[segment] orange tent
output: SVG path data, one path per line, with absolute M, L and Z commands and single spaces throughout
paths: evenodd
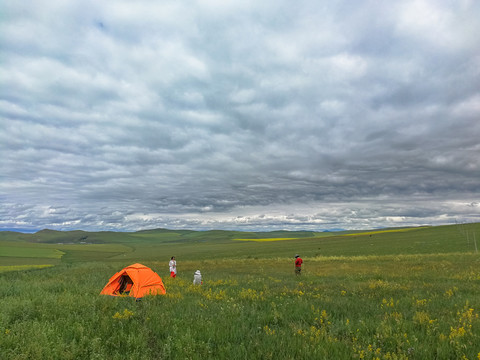
M 159 275 L 149 268 L 142 264 L 136 263 L 125 268 L 113 275 L 107 284 L 103 289 L 100 294 L 113 296 L 128 295 L 136 298 L 140 298 L 146 295 L 158 295 L 166 293 L 165 287 L 162 280 Z

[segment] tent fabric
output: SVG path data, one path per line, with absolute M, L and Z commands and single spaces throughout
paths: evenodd
M 128 295 L 136 298 L 140 298 L 146 295 L 159 295 L 166 294 L 165 286 L 160 276 L 148 267 L 142 264 L 136 263 L 125 268 L 113 275 L 107 284 L 103 289 L 100 294 L 114 296 L 125 295 L 129 289 Z M 124 292 L 120 293 L 120 289 L 125 282 L 130 283 L 129 278 L 133 284 L 128 284 Z

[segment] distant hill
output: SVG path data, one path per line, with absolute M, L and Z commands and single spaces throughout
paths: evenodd
M 106 243 L 121 243 L 139 240 L 154 240 L 157 242 L 175 242 L 202 241 L 206 240 L 213 241 L 225 241 L 237 238 L 265 239 L 272 238 L 307 238 L 311 237 L 322 236 L 322 233 L 309 231 L 292 231 L 248 232 L 221 230 L 198 231 L 192 230 L 173 230 L 162 228 L 150 229 L 133 232 L 114 232 L 110 231 L 90 232 L 81 230 L 63 231 L 44 229 L 34 233 L 22 233 L 10 231 L 0 231 L 0 240 L 19 240 L 40 243 L 63 243 L 67 244 L 84 243 L 91 243 L 95 244 Z
M 89 232 L 80 230 L 68 231 L 60 231 L 45 229 L 32 234 L 27 234 L 8 231 L 0 231 L 0 265 L 57 264 L 61 262 L 90 261 L 119 261 L 129 263 L 167 259 L 174 255 L 183 260 L 192 259 L 262 258 L 277 257 L 291 258 L 295 254 L 300 254 L 305 258 L 325 256 L 357 256 L 372 255 L 429 254 L 463 252 L 477 252 L 480 245 L 480 223 L 424 227 L 379 229 L 352 231 L 326 232 L 296 231 L 248 232 L 219 230 L 202 231 L 186 230 L 152 229 L 133 232 Z
M 34 243 L 55 244 L 110 244 L 114 243 L 121 244 L 148 243 L 152 244 L 167 243 L 197 243 L 201 242 L 222 243 L 237 239 L 307 239 L 344 236 L 348 235 L 357 237 L 377 235 L 381 233 L 396 232 L 427 228 L 423 227 L 401 227 L 365 230 L 348 230 L 315 232 L 311 231 L 294 231 L 280 230 L 265 232 L 250 232 L 219 230 L 198 231 L 194 230 L 174 230 L 162 228 L 141 230 L 134 232 L 116 232 L 110 231 L 90 232 L 81 230 L 63 231 L 44 229 L 34 233 L 22 233 L 10 231 L 0 231 L 0 241 L 25 241 Z M 445 225 L 441 226 L 431 227 L 431 234 L 445 233 L 446 229 L 454 230 L 451 235 L 465 237 L 463 225 Z M 477 227 L 480 223 L 468 225 Z

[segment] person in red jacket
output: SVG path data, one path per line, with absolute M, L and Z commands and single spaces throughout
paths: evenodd
M 295 255 L 295 274 L 297 275 L 301 275 L 301 268 L 303 261 L 299 255 Z

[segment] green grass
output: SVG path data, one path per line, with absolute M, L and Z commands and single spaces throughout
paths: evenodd
M 253 262 L 247 259 L 219 259 L 180 262 L 178 279 L 170 280 L 164 262 L 146 262 L 163 277 L 167 290 L 167 296 L 148 297 L 137 303 L 130 298 L 115 298 L 98 295 L 110 276 L 125 264 L 103 262 L 67 264 L 43 270 L 13 272 L 0 275 L 0 295 L 3 300 L 0 321 L 0 345 L 5 359 L 76 359 L 80 358 L 139 359 L 195 359 L 210 358 L 233 359 L 255 358 L 270 359 L 312 358 L 421 359 L 435 358 L 444 359 L 477 358 L 480 348 L 479 292 L 480 288 L 480 260 L 477 254 L 451 254 L 314 258 L 306 261 L 303 275 L 297 278 L 293 273 L 292 262 L 289 258 L 261 259 Z M 193 270 L 201 268 L 205 284 L 200 287 L 191 286 Z
M 53 264 L 31 264 L 29 265 L 22 265 L 4 266 L 0 266 L 0 273 L 8 272 L 13 271 L 18 271 L 36 269 L 41 269 L 49 267 L 54 266 Z
M 41 243 L 31 242 L 23 240 L 4 240 L 0 242 L 0 265 L 22 265 L 27 263 L 31 263 L 31 259 L 42 259 L 41 262 L 45 264 L 45 259 L 58 259 L 64 262 L 91 260 L 102 260 L 122 254 L 132 252 L 134 248 L 121 244 L 61 244 Z
M 0 246 L 0 253 L 2 257 L 26 257 L 55 258 L 60 259 L 65 253 L 61 251 L 56 249 L 43 248 L 33 247 L 20 247 L 4 246 Z
M 480 255 L 474 252 L 473 233 L 480 234 L 478 225 L 419 228 L 406 231 L 361 233 L 350 236 L 310 236 L 289 241 L 255 242 L 233 242 L 238 233 L 207 232 L 214 238 L 209 242 L 207 233 L 152 231 L 116 236 L 118 243 L 61 245 L 64 253 L 61 259 L 37 258 L 54 262 L 56 266 L 45 268 L 27 268 L 35 258 L 0 256 L 7 264 L 0 263 L 0 359 L 463 359 L 478 360 L 480 355 Z M 167 291 L 166 296 L 146 297 L 139 303 L 130 298 L 118 298 L 98 295 L 113 273 L 134 262 L 139 262 L 149 266 L 163 278 Z M 2 246 L 24 248 L 26 253 L 35 248 L 49 250 L 61 248 L 47 239 L 41 243 L 18 239 L 3 239 Z M 301 276 L 294 276 L 293 255 L 298 252 L 305 260 Z M 168 261 L 173 254 L 177 257 L 178 278 L 168 278 Z M 202 270 L 204 286 L 192 286 L 193 271 Z M 16 268 L 13 261 L 26 262 Z
M 398 232 L 412 231 L 413 230 L 425 229 L 427 227 L 415 227 L 413 228 L 400 228 L 394 229 L 378 230 L 372 231 L 352 232 L 341 234 L 344 236 L 356 236 L 363 235 L 361 236 L 372 235 L 376 235 L 385 233 Z

